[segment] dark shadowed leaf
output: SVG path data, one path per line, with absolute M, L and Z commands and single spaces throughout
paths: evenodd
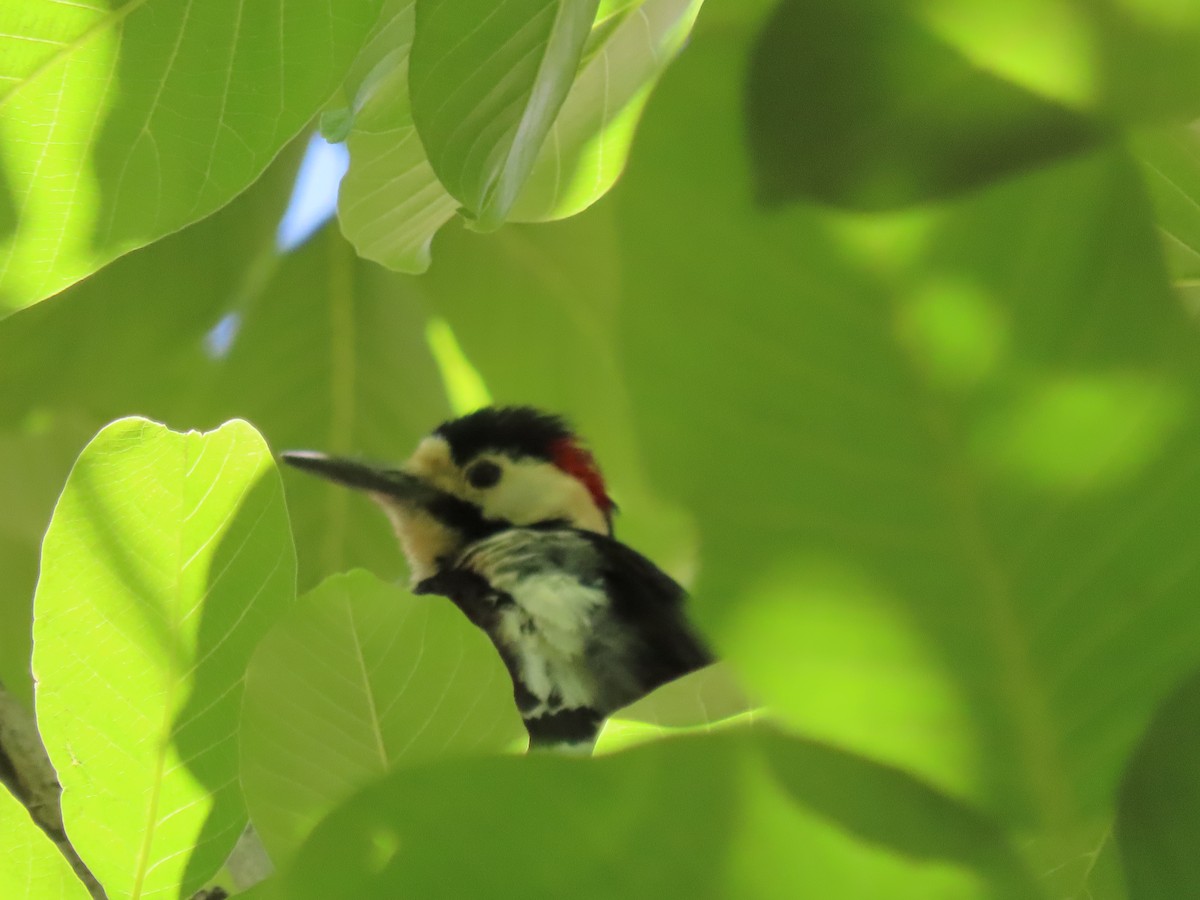
M 285 882 L 293 897 L 492 896 L 660 897 L 831 896 L 853 900 L 879 897 L 880 884 L 894 898 L 1032 898 L 1038 895 L 998 833 L 979 818 L 898 773 L 876 777 L 874 798 L 887 812 L 855 818 L 854 801 L 810 803 L 804 791 L 785 784 L 799 766 L 813 782 L 827 778 L 825 800 L 849 792 L 872 763 L 845 760 L 835 751 L 814 749 L 797 758 L 790 738 L 737 732 L 667 741 L 594 760 L 569 759 L 549 754 L 402 771 L 369 786 L 320 825 Z
M 892 2 L 841 3 L 834 0 L 783 0 L 765 27 L 751 56 L 747 96 L 747 128 L 755 165 L 758 199 L 767 206 L 808 198 L 850 208 L 881 209 L 951 195 L 1085 150 L 1101 141 L 1107 132 L 1098 122 L 983 68 L 923 24 L 912 11 Z
M 1200 735 L 1200 676 L 1189 679 L 1160 709 L 1132 759 L 1122 784 L 1115 833 L 1132 900 L 1168 900 L 1188 896 L 1200 889 L 1200 862 L 1195 851 L 1200 844 Z

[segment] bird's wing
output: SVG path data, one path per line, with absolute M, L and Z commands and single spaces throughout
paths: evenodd
M 609 537 L 589 532 L 579 532 L 585 540 L 595 548 L 600 571 L 616 617 L 629 625 L 640 637 L 640 649 L 633 661 L 644 694 L 660 685 L 714 662 L 713 654 L 688 620 L 686 607 L 687 595 L 683 588 L 651 561 L 633 549 Z
M 421 590 L 448 595 L 474 622 L 488 633 L 513 676 L 515 698 L 534 744 L 590 744 L 605 716 L 666 682 L 713 661 L 710 653 L 685 618 L 683 589 L 649 560 L 623 544 L 599 534 L 564 527 L 508 529 L 469 546 L 450 569 L 422 584 Z

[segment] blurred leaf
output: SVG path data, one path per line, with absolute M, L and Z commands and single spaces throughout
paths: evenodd
M 0 182 L 6 183 L 13 200 L 0 208 L 0 310 L 26 306 L 83 277 L 119 255 L 157 239 L 220 208 L 256 179 L 282 147 L 306 124 L 339 83 L 380 9 L 380 0 L 339 2 L 336 15 L 316 0 L 277 5 L 220 0 L 202 3 L 128 1 L 108 7 L 48 0 L 16 0 L 0 9 L 0 154 L 4 161 Z
M 1192 323 L 1169 293 L 1145 191 L 1129 158 L 1116 151 L 1014 180 L 958 204 L 892 216 L 844 215 L 803 205 L 766 215 L 754 202 L 750 163 L 739 139 L 738 79 L 751 45 L 749 35 L 732 31 L 694 42 L 657 89 L 616 202 L 621 246 L 623 349 L 637 421 L 658 487 L 694 510 L 701 532 L 703 575 L 695 605 L 721 653 L 746 677 L 747 688 L 802 733 L 903 768 L 1019 828 L 1043 873 L 1096 846 L 1125 760 L 1160 699 L 1200 661 L 1200 556 L 1190 543 L 1162 539 L 1191 532 L 1200 498 L 1200 363 Z M 1082 889 L 1053 877 L 1046 884 L 1064 896 Z
M 87 900 L 89 893 L 59 850 L 32 819 L 25 808 L 4 786 L 0 784 L 0 835 L 3 835 L 4 846 L 0 856 L 0 894 L 7 897 L 31 900 Z
M 1129 886 L 1130 900 L 1174 900 L 1200 891 L 1200 863 L 1195 852 L 1200 843 L 1200 739 L 1200 674 L 1189 679 L 1161 708 L 1130 762 L 1122 785 L 1115 831 Z
M 1167 261 L 1177 291 L 1193 315 L 1200 311 L 1200 128 L 1194 123 L 1188 126 L 1175 126 L 1140 133 L 1133 143 L 1151 196 L 1155 203 L 1158 224 L 1163 240 Z
M 345 234 L 361 256 L 402 272 L 421 273 L 430 265 L 430 246 L 435 232 L 454 216 L 459 204 L 438 181 L 412 119 L 409 97 L 409 51 L 413 38 L 415 0 L 387 0 L 380 30 L 364 48 L 356 64 L 363 72 L 354 102 L 353 126 L 346 140 L 352 162 L 339 192 L 339 220 Z
M 654 83 L 684 43 L 703 0 L 649 0 L 630 4 L 592 28 L 592 37 L 584 52 L 584 60 L 509 216 L 512 221 L 541 221 L 574 215 L 591 205 L 610 189 L 624 167 L 638 119 Z
M 416 0 L 416 28 L 410 56 L 412 116 L 433 168 L 445 189 L 466 207 L 479 231 L 493 230 L 504 222 L 530 172 L 575 76 L 581 54 L 598 7 L 598 0 L 511 0 L 499 6 L 490 0 Z
M 321 824 L 284 880 L 290 897 L 497 896 L 629 897 L 832 896 L 850 899 L 879 897 L 882 884 L 891 898 L 1038 897 L 995 831 L 949 801 L 940 800 L 941 821 L 909 806 L 926 789 L 904 777 L 875 797 L 888 814 L 883 828 L 892 839 L 896 823 L 909 830 L 901 846 L 861 838 L 837 810 L 790 802 L 775 772 L 797 746 L 790 739 L 731 733 L 667 741 L 595 760 L 568 759 L 548 754 L 446 765 L 396 773 L 368 786 Z M 963 822 L 973 823 L 974 859 L 962 862 Z M 828 751 L 804 756 L 805 765 L 822 765 L 839 754 Z M 853 793 L 853 785 L 839 780 L 842 793 Z M 981 879 L 984 871 L 994 882 L 988 888 Z
M 954 194 L 1091 148 L 1107 137 L 1099 123 L 982 68 L 922 24 L 905 5 L 886 2 L 847 4 L 833 0 L 783 0 L 765 27 L 751 57 L 746 113 L 759 199 L 767 206 L 807 198 L 853 208 L 880 209 Z
M 1082 3 L 1071 0 L 983 0 L 970 4 L 906 2 L 902 4 L 928 29 L 980 68 L 1048 99 L 1097 118 L 1129 127 L 1185 121 L 1200 114 L 1200 6 L 1176 0 L 1116 0 Z M 891 5 L 875 0 L 876 8 Z
M 285 866 L 319 820 L 363 784 L 393 768 L 453 755 L 500 751 L 515 744 L 525 733 L 512 698 L 512 681 L 489 640 L 445 598 L 411 596 L 364 571 L 331 577 L 307 595 L 261 642 L 248 670 L 241 734 L 241 780 L 254 826 L 277 866 Z
M 237 781 L 236 728 L 245 665 L 256 642 L 294 596 L 295 561 L 279 482 L 263 440 L 245 422 L 232 422 L 207 435 L 174 433 L 144 419 L 125 419 L 108 426 L 86 448 L 73 469 L 45 539 L 35 607 L 34 649 L 38 726 L 63 786 L 63 820 L 72 844 L 110 894 L 139 896 L 160 891 L 190 893 L 220 868 L 246 822 Z

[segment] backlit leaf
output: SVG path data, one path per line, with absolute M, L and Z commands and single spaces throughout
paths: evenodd
M 0 7 L 0 183 L 8 196 L 0 204 L 0 313 L 32 303 L 85 276 L 117 256 L 159 238 L 218 209 L 255 180 L 284 145 L 295 136 L 337 86 L 380 9 L 380 0 L 296 0 L 287 4 L 247 3 L 242 0 L 120 0 L 111 4 L 36 0 L 15 0 Z
M 241 777 L 253 823 L 276 864 L 286 863 L 321 818 L 363 784 L 395 767 L 455 755 L 500 751 L 516 744 L 525 733 L 513 702 L 510 678 L 489 640 L 444 597 L 415 597 L 360 570 L 328 579 L 302 599 L 294 610 L 269 633 L 255 653 L 248 672 L 241 741 Z
M 34 664 L 38 725 L 63 787 L 63 819 L 69 840 L 111 896 L 141 897 L 161 892 L 192 893 L 221 866 L 246 822 L 237 777 L 236 731 L 245 667 L 254 645 L 294 595 L 295 562 L 279 480 L 264 441 L 245 422 L 232 422 L 209 434 L 177 434 L 144 419 L 125 419 L 108 426 L 88 446 L 74 466 L 45 539 L 35 606 Z
M 465 207 L 480 230 L 493 230 L 504 222 L 532 169 L 542 145 L 569 90 L 598 7 L 598 0 L 416 0 L 416 27 L 408 70 L 413 119 L 432 165 L 445 189 Z
M 575 215 L 607 193 L 622 171 L 640 114 L 655 82 L 685 41 L 703 0 L 647 0 L 633 4 L 595 26 L 581 67 L 545 141 L 530 174 L 509 216 L 514 221 L 541 221 Z
M 3 837 L 3 849 L 0 853 L 0 896 L 30 900 L 86 900 L 90 895 L 60 851 L 32 819 L 24 807 L 4 786 L 0 785 L 0 833 Z

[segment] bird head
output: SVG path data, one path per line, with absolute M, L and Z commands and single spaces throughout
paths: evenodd
M 488 407 L 438 426 L 400 467 L 384 467 L 309 451 L 295 451 L 282 453 L 284 462 L 344 485 L 366 491 L 389 514 L 407 558 L 414 584 L 432 576 L 467 545 L 486 536 L 513 527 L 555 525 L 611 535 L 614 508 L 595 459 L 562 418 L 527 407 Z

